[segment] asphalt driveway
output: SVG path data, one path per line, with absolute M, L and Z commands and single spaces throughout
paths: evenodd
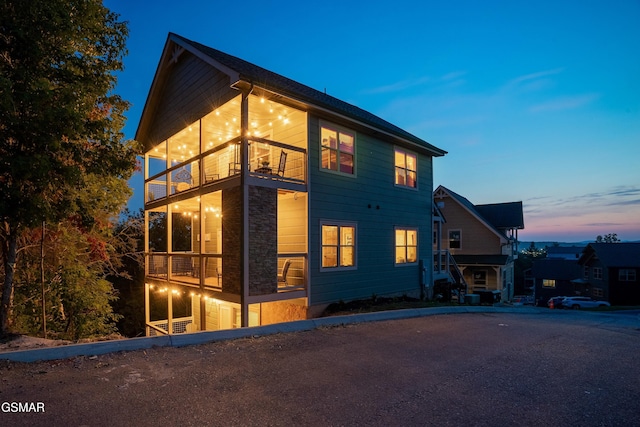
M 341 326 L 178 348 L 158 348 L 57 361 L 30 363 L 0 362 L 0 425 L 64 426 L 195 425 L 337 425 L 430 425 L 473 426 L 538 425 L 624 426 L 640 425 L 640 319 L 636 316 L 620 316 L 568 311 L 542 310 L 524 313 L 451 314 Z M 33 410 L 43 407 L 44 412 L 11 412 L 21 407 L 14 403 L 32 403 Z

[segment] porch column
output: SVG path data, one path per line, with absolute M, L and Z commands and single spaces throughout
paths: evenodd
M 168 304 L 168 333 L 170 336 L 173 332 L 173 325 L 172 300 L 173 290 L 168 290 L 168 294 L 167 298 Z
M 248 249 L 249 235 L 249 187 L 248 183 L 249 167 L 249 146 L 248 142 L 249 122 L 249 102 L 248 98 L 251 92 L 251 88 L 247 91 L 243 91 L 241 103 L 241 200 L 241 219 L 242 223 L 241 228 L 241 240 L 240 244 L 241 256 L 241 269 L 240 273 L 241 281 L 241 327 L 247 327 L 249 319 L 248 312 L 249 276 L 249 253 Z
M 149 284 L 145 282 L 144 289 L 145 312 L 145 336 L 149 336 L 150 330 L 149 326 L 148 325 L 150 321 L 150 293 Z

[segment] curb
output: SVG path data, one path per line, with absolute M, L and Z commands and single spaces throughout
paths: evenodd
M 11 351 L 0 353 L 0 360 L 23 362 L 32 362 L 65 359 L 82 356 L 95 356 L 112 352 L 141 350 L 156 347 L 181 347 L 243 338 L 264 336 L 285 333 L 308 331 L 319 328 L 380 321 L 404 319 L 449 314 L 480 313 L 510 313 L 533 314 L 541 313 L 544 309 L 485 306 L 461 306 L 459 307 L 448 307 L 409 309 L 386 311 L 302 320 L 268 325 L 217 331 L 203 331 L 186 334 L 131 338 L 119 340 L 67 345 L 35 349 Z

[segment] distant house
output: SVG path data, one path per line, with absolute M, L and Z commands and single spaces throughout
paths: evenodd
M 436 254 L 450 254 L 467 284 L 469 293 L 482 290 L 497 290 L 501 292 L 502 300 L 509 300 L 513 297 L 514 287 L 514 260 L 517 256 L 518 230 L 524 229 L 522 202 L 516 202 L 475 205 L 467 199 L 443 186 L 439 186 L 433 193 L 434 203 L 442 218 L 436 225 L 437 229 L 434 235 L 434 250 Z M 438 262 L 434 268 L 438 269 Z
M 583 293 L 596 299 L 609 301 L 613 305 L 640 305 L 640 243 L 590 243 L 584 250 L 578 262 L 582 269 L 581 275 L 575 282 Z
M 576 259 L 565 259 L 561 257 L 553 257 L 535 260 L 531 269 L 531 274 L 534 281 L 534 296 L 539 305 L 545 305 L 550 298 L 558 296 L 571 296 L 576 295 L 576 286 L 574 282 L 579 277 L 582 270 Z
M 570 260 L 577 261 L 581 255 L 584 248 L 584 246 L 577 246 L 547 246 L 546 248 L 547 258 L 560 259 Z
M 419 295 L 432 283 L 432 217 L 433 190 L 432 160 L 446 152 L 364 110 L 248 62 L 174 34 L 169 34 L 139 124 L 135 139 L 144 144 L 145 210 L 145 289 L 147 334 L 223 329 L 266 324 L 313 317 L 333 302 L 369 298 L 373 295 Z

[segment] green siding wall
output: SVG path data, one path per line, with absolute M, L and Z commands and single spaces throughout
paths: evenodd
M 432 157 L 418 153 L 418 190 L 396 187 L 394 183 L 394 144 L 358 132 L 356 140 L 356 177 L 349 177 L 323 171 L 319 169 L 319 121 L 317 117 L 309 116 L 309 247 L 310 305 L 323 304 L 371 297 L 372 295 L 415 294 L 419 292 L 420 276 L 418 265 L 395 266 L 395 227 L 418 228 L 418 259 L 424 260 L 428 269 L 432 268 L 432 231 L 431 210 L 433 182 L 432 173 Z M 353 222 L 357 224 L 357 269 L 348 271 L 320 272 L 320 222 L 328 220 Z

